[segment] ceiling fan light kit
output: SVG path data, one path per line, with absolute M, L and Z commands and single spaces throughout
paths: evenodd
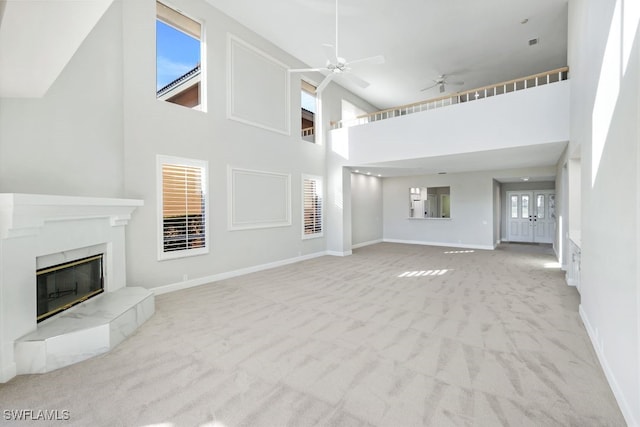
M 432 80 L 434 84 L 424 88 L 420 91 L 426 91 L 433 88 L 437 86 L 440 93 L 444 93 L 446 89 L 446 85 L 455 86 L 461 86 L 465 83 L 462 81 L 451 82 L 446 79 L 451 76 L 446 74 L 442 74 L 436 77 L 438 78 Z
M 323 47 L 327 61 L 325 67 L 298 69 L 289 69 L 289 73 L 316 72 L 329 72 L 316 88 L 316 93 L 321 93 L 335 77 L 337 75 L 342 76 L 361 88 L 365 88 L 369 86 L 368 82 L 358 77 L 352 73 L 350 65 L 367 63 L 374 64 L 381 64 L 385 62 L 384 56 L 380 55 L 358 59 L 353 61 L 348 61 L 344 58 L 339 56 L 338 51 L 338 31 L 339 27 L 338 22 L 338 0 L 336 0 L 335 21 L 335 45 L 324 44 Z

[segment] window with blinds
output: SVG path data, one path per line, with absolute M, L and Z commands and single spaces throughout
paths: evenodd
M 207 162 L 197 160 L 173 158 L 159 156 L 159 199 L 161 204 L 160 236 L 159 258 L 164 259 L 199 254 L 208 252 L 207 233 L 208 226 L 207 191 Z
M 303 238 L 321 237 L 323 234 L 323 214 L 322 191 L 322 182 L 321 177 L 303 176 Z

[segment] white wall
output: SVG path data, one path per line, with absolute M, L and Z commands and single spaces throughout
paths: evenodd
M 121 2 L 114 2 L 100 20 L 43 98 L 26 98 L 22 99 L 0 98 L 0 192 L 19 192 L 85 196 L 122 197 L 124 190 L 123 159 L 124 148 L 123 144 L 122 87 L 122 43 Z
M 412 243 L 430 244 L 493 249 L 494 212 L 493 201 L 493 177 L 491 173 L 477 173 L 434 175 L 428 175 L 387 178 L 383 179 L 383 233 L 385 241 L 396 241 Z M 451 219 L 409 219 L 409 187 L 440 187 L 450 186 Z
M 494 179 L 493 182 L 493 212 L 494 216 L 493 221 L 494 226 L 493 229 L 493 241 L 495 245 L 499 244 L 501 240 L 502 219 L 504 216 L 502 212 L 502 207 L 504 203 L 504 198 L 501 193 L 501 185 L 498 181 Z
M 301 174 L 324 176 L 325 146 L 301 141 L 299 80 L 291 78 L 290 109 L 291 134 L 289 135 L 227 118 L 228 77 L 231 72 L 241 73 L 245 78 L 253 72 L 257 78 L 262 78 L 260 68 L 229 70 L 227 61 L 229 33 L 278 61 L 286 64 L 299 65 L 293 58 L 202 1 L 177 0 L 171 3 L 187 14 L 206 23 L 205 28 L 206 61 L 205 68 L 207 112 L 194 111 L 155 99 L 155 1 L 124 2 L 124 93 L 125 181 L 127 196 L 145 199 L 145 206 L 137 212 L 128 229 L 128 275 L 130 283 L 150 288 L 187 281 L 205 281 L 223 273 L 323 252 L 325 248 L 325 238 L 302 240 L 301 207 Z M 210 235 L 211 250 L 207 255 L 159 262 L 156 258 L 156 233 L 157 209 L 155 171 L 155 157 L 157 153 L 209 161 Z M 231 231 L 226 227 L 229 219 L 227 166 L 238 168 L 291 175 L 292 226 Z M 253 93 L 253 99 L 259 109 L 268 110 L 275 107 L 267 90 Z M 235 95 L 242 99 L 247 98 L 241 93 Z
M 351 173 L 351 213 L 352 245 L 355 247 L 363 246 L 367 244 L 382 241 L 383 235 L 383 215 L 382 178 L 356 173 Z
M 351 176 L 350 168 L 346 167 L 349 163 L 348 152 L 342 144 L 340 138 L 335 137 L 344 129 L 329 131 L 329 123 L 341 120 L 342 98 L 367 111 L 376 111 L 375 107 L 358 98 L 338 85 L 330 84 L 321 94 L 323 135 L 326 142 L 326 187 L 327 191 L 325 207 L 327 250 L 332 255 L 350 255 L 352 247 Z
M 349 145 L 349 157 L 352 164 L 360 164 L 462 153 L 565 141 L 569 140 L 569 92 L 570 84 L 568 80 L 539 87 L 421 112 L 344 129 Z
M 636 0 L 606 0 L 600 1 L 572 0 L 569 10 L 570 22 L 569 47 L 573 81 L 571 118 L 572 144 L 581 146 L 581 238 L 582 244 L 581 299 L 580 312 L 614 393 L 629 425 L 640 425 L 640 369 L 639 336 L 640 308 L 639 270 L 640 167 L 639 138 L 640 62 L 638 28 L 640 11 Z
M 441 174 L 388 178 L 383 179 L 383 232 L 384 240 L 491 249 L 495 246 L 499 230 L 506 214 L 504 212 L 505 186 L 513 185 L 516 189 L 520 184 L 503 184 L 498 186 L 496 181 L 516 176 L 546 177 L 555 175 L 555 166 L 540 168 L 526 168 L 439 175 Z M 451 219 L 409 219 L 409 187 L 438 187 L 450 186 L 451 200 Z M 553 183 L 537 182 L 538 186 L 553 188 Z
M 246 81 L 252 74 L 261 81 L 277 72 L 261 73 L 260 68 L 228 70 L 228 35 L 232 34 L 277 62 L 297 69 L 305 65 L 218 11 L 203 0 L 175 0 L 170 3 L 192 17 L 205 22 L 205 80 L 207 112 L 195 111 L 155 99 L 155 0 L 142 0 L 133 2 L 115 2 L 80 47 L 47 95 L 41 99 L 0 99 L 0 191 L 134 198 L 143 199 L 145 203 L 134 215 L 127 229 L 127 284 L 151 288 L 165 286 L 165 290 L 209 281 L 222 275 L 326 253 L 330 220 L 325 225 L 325 237 L 302 240 L 301 175 L 308 174 L 324 177 L 325 202 L 330 191 L 328 173 L 337 171 L 343 184 L 343 166 L 327 167 L 327 145 L 302 142 L 300 135 L 300 87 L 298 78 L 291 78 L 287 114 L 290 121 L 290 133 L 274 131 L 227 118 L 228 76 L 237 71 Z M 209 164 L 210 230 L 211 251 L 207 255 L 164 261 L 157 261 L 157 228 L 156 154 L 207 160 Z M 291 226 L 228 231 L 227 166 L 291 175 Z M 323 96 L 321 128 L 326 127 L 329 120 L 339 120 L 342 97 L 357 105 L 373 107 L 336 85 L 329 85 Z M 261 112 L 283 107 L 282 100 L 276 104 L 270 91 L 255 90 L 250 96 Z M 346 209 L 340 211 L 339 224 L 346 223 L 338 235 L 344 246 L 351 246 L 350 197 L 347 192 Z M 237 92 L 238 100 L 247 99 L 247 94 Z

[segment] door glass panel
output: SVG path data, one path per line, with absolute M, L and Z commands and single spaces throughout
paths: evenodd
M 518 218 L 518 198 L 520 198 L 516 195 L 512 195 L 511 198 L 511 218 Z
M 524 218 L 528 218 L 530 214 L 529 213 L 529 196 L 527 195 L 522 195 L 522 204 L 521 217 Z
M 541 219 L 545 218 L 545 195 L 541 194 L 537 196 L 536 205 L 537 217 Z

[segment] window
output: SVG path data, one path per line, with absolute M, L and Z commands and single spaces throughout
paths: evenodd
M 522 195 L 522 203 L 521 218 L 528 218 L 529 216 L 529 196 L 527 195 Z
M 541 194 L 540 194 L 538 195 L 537 196 L 537 204 L 536 208 L 537 216 L 540 220 L 545 218 L 545 195 Z
M 317 237 L 322 237 L 323 233 L 323 214 L 322 191 L 322 181 L 320 177 L 306 176 L 303 176 L 303 239 Z
M 301 136 L 303 140 L 315 143 L 315 117 L 317 109 L 316 87 L 302 79 L 301 84 Z
M 158 184 L 159 222 L 159 236 L 158 259 L 167 259 L 208 253 L 208 211 L 207 188 L 207 162 L 205 161 L 163 156 L 158 156 L 157 164 Z
M 409 217 L 414 218 L 451 218 L 450 207 L 450 187 L 444 186 L 442 187 L 414 187 L 410 188 L 410 192 Z
M 515 195 L 511 195 L 511 218 L 518 218 L 518 208 L 519 196 Z
M 157 99 L 195 109 L 204 110 L 202 100 L 203 94 L 202 73 L 202 27 L 200 23 L 161 3 L 157 2 L 156 37 L 156 93 Z

